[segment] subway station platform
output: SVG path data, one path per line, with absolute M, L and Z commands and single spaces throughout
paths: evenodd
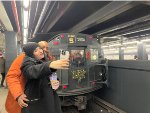
M 0 88 L 0 113 L 7 113 L 5 109 L 5 102 L 8 90 L 7 88 L 1 87 Z

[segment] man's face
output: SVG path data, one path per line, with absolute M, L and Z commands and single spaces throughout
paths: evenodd
M 47 53 L 49 53 L 48 43 L 43 43 L 41 46 L 42 49 Z

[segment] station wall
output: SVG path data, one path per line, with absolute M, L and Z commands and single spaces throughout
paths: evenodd
M 96 92 L 96 95 L 108 102 L 125 111 L 128 113 L 149 113 L 150 111 L 150 62 L 148 61 L 139 61 L 135 60 L 123 61 L 118 60 L 120 61 L 113 60 L 115 61 L 109 61 L 109 78 L 108 83 L 109 81 L 109 87 L 105 87 Z

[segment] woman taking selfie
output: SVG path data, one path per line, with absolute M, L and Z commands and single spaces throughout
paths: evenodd
M 24 45 L 23 49 L 26 55 L 26 56 L 21 67 L 21 69 L 25 78 L 26 82 L 25 87 L 25 94 L 26 94 L 28 99 L 29 99 L 27 107 L 22 108 L 22 113 L 61 113 L 61 107 L 58 95 L 57 96 L 56 90 L 59 86 L 59 82 L 56 77 L 57 76 L 55 72 L 57 68 L 58 69 L 68 69 L 69 64 L 69 60 L 64 59 L 60 60 L 52 61 L 52 62 L 47 60 L 47 59 L 44 55 L 44 53 L 37 43 L 31 42 L 29 43 Z M 52 82 L 52 79 L 54 73 L 55 77 L 56 80 Z

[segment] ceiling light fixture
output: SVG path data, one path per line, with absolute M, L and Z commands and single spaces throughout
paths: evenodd
M 24 8 L 28 8 L 29 6 L 29 4 L 30 0 L 23 0 L 23 4 Z
M 28 11 L 23 10 L 25 11 L 23 11 L 24 17 L 24 28 L 27 28 L 28 26 Z

